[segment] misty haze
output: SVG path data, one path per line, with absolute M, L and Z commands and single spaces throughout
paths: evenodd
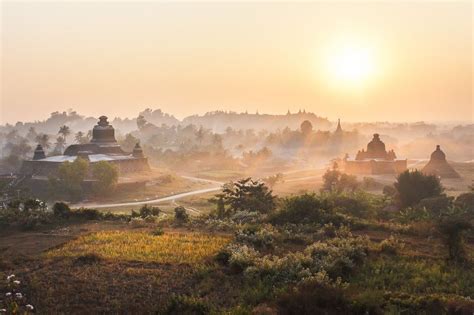
M 2 19 L 0 133 L 0 314 L 474 314 L 474 131 L 472 93 L 472 3 L 468 1 L 444 2 L 375 2 L 225 3 L 69 1 L 45 2 L 3 1 L 0 5 Z

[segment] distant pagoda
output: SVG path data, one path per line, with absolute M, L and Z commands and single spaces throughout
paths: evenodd
M 106 116 L 101 116 L 97 124 L 92 131 L 92 138 L 90 142 L 85 144 L 74 144 L 67 147 L 63 155 L 59 155 L 46 157 L 45 153 L 42 146 L 38 144 L 34 152 L 33 158 L 23 162 L 20 172 L 25 175 L 46 176 L 56 172 L 61 164 L 67 161 L 72 162 L 79 158 L 87 160 L 92 164 L 102 161 L 106 161 L 116 165 L 121 173 L 129 173 L 149 170 L 148 160 L 144 155 L 138 142 L 132 152 L 124 152 L 115 138 L 115 130 L 109 123 Z
M 433 175 L 437 176 L 441 178 L 459 178 L 461 177 L 447 161 L 445 153 L 440 149 L 440 145 L 437 145 L 435 151 L 431 155 L 430 160 L 426 166 L 422 170 L 422 172 L 429 175 Z
M 347 173 L 356 174 L 397 174 L 407 170 L 407 160 L 397 160 L 396 154 L 393 150 L 387 151 L 384 143 L 380 139 L 380 134 L 375 133 L 372 140 L 367 144 L 367 150 L 361 149 L 356 155 L 355 159 L 345 158 L 343 162 L 344 168 Z

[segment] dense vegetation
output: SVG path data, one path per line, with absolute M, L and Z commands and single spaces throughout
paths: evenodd
M 2 257 L 0 261 L 0 278 L 14 273 L 20 278 L 25 301 L 12 299 L 0 303 L 10 311 L 16 306 L 23 312 L 31 312 L 26 303 L 42 313 L 133 312 L 168 314 L 391 314 L 471 314 L 474 309 L 474 246 L 472 192 L 454 198 L 444 195 L 442 185 L 433 178 L 416 173 L 401 173 L 390 194 L 379 196 L 361 191 L 362 183 L 348 179 L 335 168 L 325 175 L 325 188 L 319 193 L 309 193 L 279 198 L 262 182 L 248 178 L 229 184 L 213 198 L 214 209 L 209 214 L 191 217 L 185 207 L 177 207 L 171 216 L 157 207 L 145 206 L 129 215 L 118 216 L 87 209 L 71 210 L 63 203 L 56 203 L 50 213 L 41 201 L 26 200 L 9 205 L 9 209 L 1 210 L 0 223 L 4 226 L 24 228 L 25 220 L 33 222 L 28 228 L 45 229 L 52 224 L 59 226 L 90 220 L 97 222 L 116 221 L 116 229 L 88 233 L 19 264 Z M 427 181 L 431 183 L 428 191 L 407 189 Z M 11 279 L 0 285 L 0 292 L 13 292 Z

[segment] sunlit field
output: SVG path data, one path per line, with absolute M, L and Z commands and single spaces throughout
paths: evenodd
M 100 256 L 101 258 L 125 261 L 131 261 L 152 262 L 168 264 L 200 264 L 213 255 L 230 241 L 230 238 L 225 236 L 217 236 L 194 233 L 169 233 L 162 235 L 156 236 L 146 232 L 114 231 L 104 231 L 83 236 L 47 253 L 46 257 L 74 257 L 93 254 Z

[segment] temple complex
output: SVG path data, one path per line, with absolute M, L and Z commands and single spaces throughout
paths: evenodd
M 397 160 L 396 154 L 393 150 L 387 151 L 384 142 L 381 141 L 379 134 L 374 134 L 372 139 L 367 146 L 367 150 L 363 149 L 359 151 L 354 159 L 345 158 L 343 164 L 345 172 L 353 174 L 397 174 L 407 170 L 407 160 Z
M 67 161 L 72 162 L 79 157 L 86 159 L 92 164 L 101 161 L 107 161 L 117 166 L 121 174 L 125 173 L 145 171 L 149 169 L 148 161 L 138 143 L 131 153 L 124 152 L 115 139 L 115 130 L 109 123 L 106 116 L 100 116 L 98 124 L 92 129 L 92 138 L 90 142 L 85 144 L 74 144 L 67 147 L 63 155 L 52 156 L 46 157 L 45 153 L 41 145 L 37 145 L 32 159 L 24 161 L 20 171 L 23 175 L 47 176 L 55 173 L 60 165 Z
M 440 149 L 440 145 L 437 145 L 435 151 L 431 155 L 430 160 L 426 166 L 422 170 L 422 172 L 429 175 L 433 175 L 437 176 L 441 178 L 460 178 L 460 176 L 448 162 L 447 162 L 445 153 Z

